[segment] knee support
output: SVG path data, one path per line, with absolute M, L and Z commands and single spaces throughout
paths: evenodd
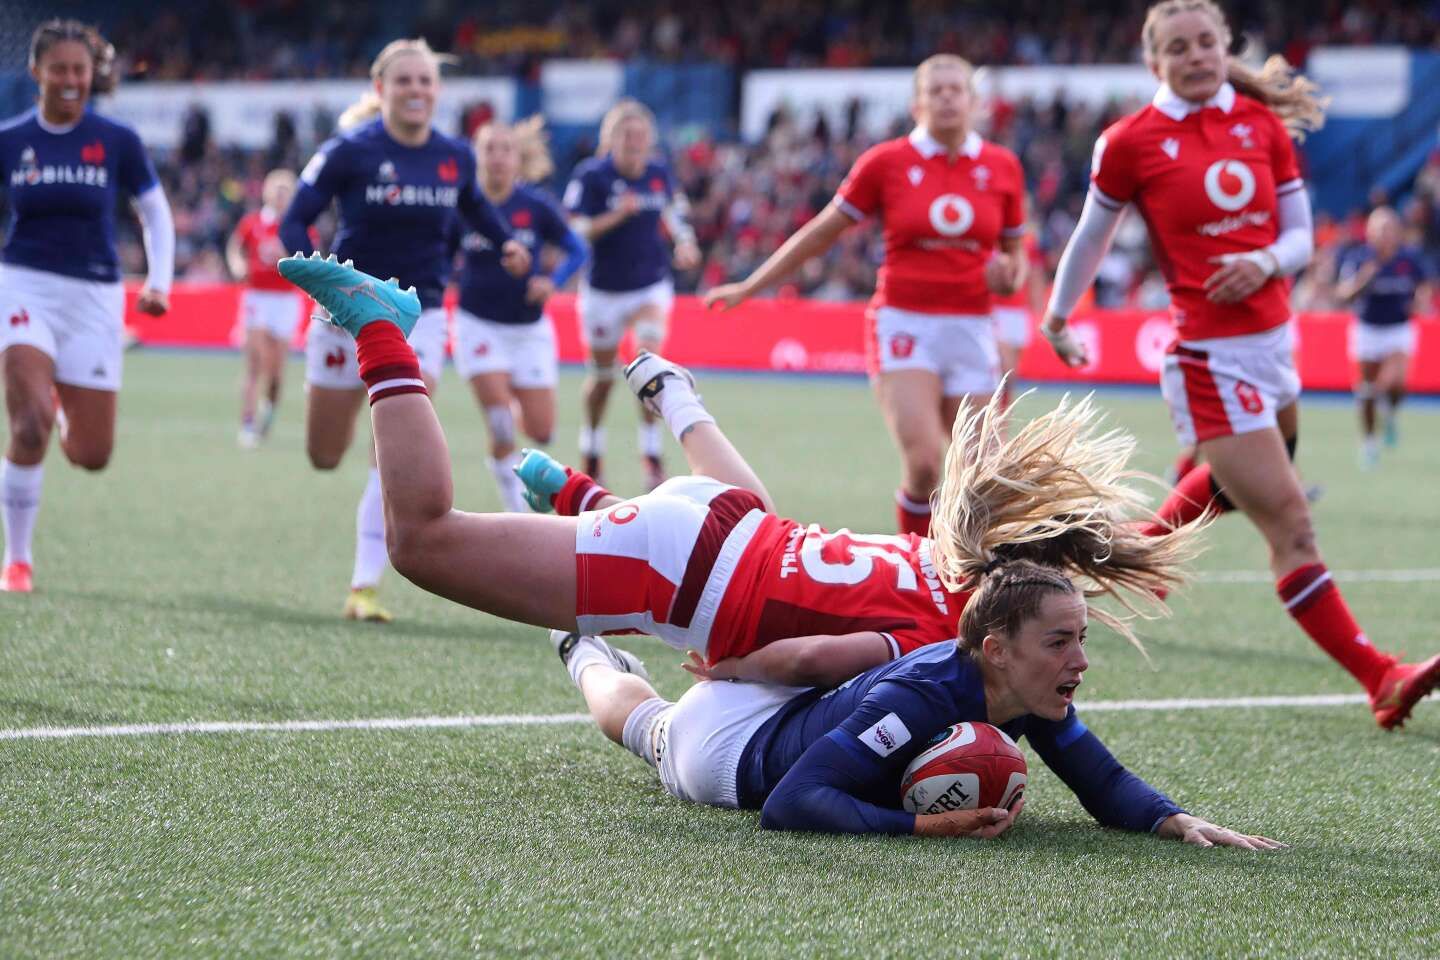
M 615 379 L 617 372 L 617 360 L 613 358 L 603 366 L 596 363 L 593 357 L 586 359 L 586 368 L 589 375 L 597 382 L 611 382 Z
M 497 405 L 485 407 L 485 413 L 490 432 L 492 445 L 497 448 L 509 448 L 514 446 L 516 433 L 516 426 L 513 412 L 509 405 Z
M 637 321 L 634 325 L 634 335 L 638 344 L 652 346 L 659 346 L 663 342 L 667 328 L 663 322 L 651 319 Z

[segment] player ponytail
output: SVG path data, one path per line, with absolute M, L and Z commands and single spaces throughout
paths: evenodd
M 1197 521 L 1160 536 L 1144 536 L 1139 525 L 1152 514 L 1144 497 L 1130 482 L 1160 480 L 1126 468 L 1137 441 L 1119 429 L 1101 431 L 1102 416 L 1089 397 L 1074 402 L 1067 396 L 1054 408 L 1005 437 L 1001 390 L 982 410 L 964 410 L 957 419 L 932 513 L 931 534 L 936 564 L 946 588 L 972 591 L 975 623 L 992 624 L 1010 606 L 1025 608 L 1026 591 L 1011 596 L 1013 589 L 1034 587 L 1038 568 L 1049 568 L 1048 579 L 1075 577 L 1087 598 L 1112 596 L 1130 615 L 1094 610 L 1094 615 L 1143 650 L 1126 621 L 1134 614 L 1149 619 L 1169 613 L 1160 596 L 1185 582 L 1184 566 L 1199 553 L 1195 535 L 1205 521 Z
M 380 116 L 381 110 L 381 101 L 378 95 L 372 91 L 367 91 L 359 100 L 345 109 L 336 120 L 336 129 L 343 132 L 353 129 Z
M 75 19 L 54 18 L 39 25 L 32 35 L 28 59 L 29 67 L 34 71 L 46 52 L 56 43 L 68 41 L 80 42 L 88 49 L 92 61 L 92 78 L 90 90 L 91 95 L 112 93 L 118 83 L 115 71 L 116 49 L 95 28 Z
M 508 130 L 513 137 L 518 158 L 518 178 L 529 183 L 542 183 L 556 170 L 549 150 L 548 135 L 543 117 L 538 114 L 512 124 L 506 124 L 500 121 L 489 121 L 476 130 L 472 144 L 477 153 L 481 152 L 483 139 L 496 132 Z
M 1308 134 L 1323 127 L 1329 98 L 1320 96 L 1317 84 L 1297 72 L 1281 55 L 1271 55 L 1258 70 L 1247 65 L 1235 56 L 1226 57 L 1227 78 L 1238 92 L 1263 103 L 1278 116 L 1293 139 L 1301 143 Z M 1157 32 L 1161 21 L 1176 14 L 1195 11 L 1206 13 L 1218 26 L 1222 44 L 1228 49 L 1232 40 L 1231 28 L 1221 8 L 1211 0 L 1164 0 L 1149 7 L 1142 29 L 1142 47 L 1147 64 L 1153 62 L 1158 49 Z

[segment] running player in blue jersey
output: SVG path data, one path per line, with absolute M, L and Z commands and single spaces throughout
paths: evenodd
M 605 447 L 603 416 L 616 371 L 617 351 L 625 331 L 633 329 L 637 348 L 660 352 L 674 295 L 671 273 L 672 258 L 661 232 L 662 226 L 674 245 L 673 266 L 682 272 L 697 267 L 701 254 L 687 220 L 688 204 L 664 162 L 652 156 L 656 139 L 653 113 L 635 100 L 620 101 L 603 118 L 596 157 L 577 166 L 563 199 L 577 230 L 592 244 L 593 256 L 588 274 L 581 281 L 578 304 L 581 327 L 588 345 L 590 370 L 583 387 L 583 422 L 579 441 L 586 474 L 599 478 Z M 664 479 L 661 428 L 653 415 L 642 407 L 639 442 L 651 488 Z
M 55 19 L 42 24 L 31 37 L 29 68 L 39 87 L 39 105 L 0 126 L 0 186 L 8 193 L 10 216 L 0 269 L 0 353 L 9 425 L 9 444 L 0 467 L 0 507 L 6 539 L 0 590 L 27 593 L 33 588 L 32 537 L 40 501 L 44 458 L 53 426 L 59 421 L 61 450 L 72 464 L 95 472 L 107 466 L 114 444 L 117 393 L 121 383 L 124 295 L 115 240 L 115 212 L 121 192 L 133 197 L 142 224 L 149 272 L 136 308 L 155 317 L 166 313 L 173 271 L 174 231 L 168 203 L 136 132 L 89 109 L 90 95 L 112 89 L 114 49 L 96 30 L 77 21 Z
M 515 446 L 517 407 L 520 427 L 535 444 L 548 445 L 554 429 L 557 350 L 552 320 L 544 311 L 546 300 L 582 267 L 588 254 L 584 241 L 571 229 L 552 198 L 538 186 L 554 169 L 544 137 L 543 118 L 535 117 L 512 126 L 494 121 L 479 128 L 474 139 L 481 189 L 515 237 L 531 251 L 532 267 L 529 276 L 516 278 L 503 268 L 493 243 L 476 232 L 463 237 L 464 261 L 459 277 L 459 307 L 456 317 L 456 368 L 469 381 L 486 418 L 490 436 L 490 464 L 506 511 L 526 511 L 522 485 L 514 471 L 519 461 Z M 541 265 L 542 250 L 547 246 L 563 250 L 563 257 L 550 270 Z
M 431 126 L 440 85 L 437 57 L 423 40 L 397 40 L 384 47 L 371 66 L 374 92 L 348 113 L 356 125 L 323 144 L 302 172 L 300 186 L 282 220 L 280 236 L 287 249 L 306 254 L 312 249 L 307 229 L 333 201 L 339 205 L 339 223 L 332 252 L 369 273 L 415 287 L 424 311 L 411 337 L 425 377 L 433 387 L 443 366 L 447 335 L 442 299 L 452 266 L 453 220 L 457 214 L 494 245 L 505 268 L 518 277 L 528 273 L 531 258 L 525 246 L 514 239 L 475 185 L 475 156 L 466 142 L 440 133 Z M 307 451 L 315 469 L 335 469 L 348 447 L 365 393 L 356 364 L 353 340 L 324 323 L 311 323 L 307 344 Z M 355 564 L 343 615 L 349 618 L 383 623 L 391 619 L 375 593 L 386 564 L 385 529 L 378 470 L 373 469 L 357 510 Z M 365 119 L 372 109 L 379 117 Z
M 1340 260 L 1336 292 L 1341 301 L 1352 302 L 1355 313 L 1350 352 L 1356 363 L 1358 377 L 1354 392 L 1360 407 L 1362 438 L 1360 457 L 1362 469 L 1372 469 L 1379 463 L 1380 441 L 1377 431 L 1382 420 L 1385 442 L 1393 447 L 1398 438 L 1396 415 L 1404 397 L 1409 358 L 1414 353 L 1416 332 L 1412 319 L 1428 303 L 1434 274 L 1422 251 L 1403 245 L 1403 225 L 1393 208 L 1381 206 L 1371 212 L 1366 225 L 1367 242 L 1351 249 Z

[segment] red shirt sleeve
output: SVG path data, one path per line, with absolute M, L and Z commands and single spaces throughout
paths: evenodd
M 846 213 L 859 219 L 863 219 L 878 212 L 882 204 L 884 161 L 884 143 L 868 149 L 859 157 L 837 192 L 835 202 Z
M 1106 130 L 1096 142 L 1091 160 L 1091 183 L 1106 198 L 1112 201 L 1115 209 L 1122 207 L 1133 199 L 1138 186 L 1132 158 L 1125 142 L 1124 131 L 1120 124 L 1115 124 Z
M 1024 232 L 1026 224 L 1024 173 L 1017 156 L 1007 151 L 1007 160 L 1012 169 L 1010 189 L 1005 196 L 1003 207 L 1003 219 L 1002 230 L 1005 236 L 1017 236 Z

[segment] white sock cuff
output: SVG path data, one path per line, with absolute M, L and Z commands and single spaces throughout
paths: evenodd
M 601 456 L 605 452 L 606 440 L 605 428 L 601 426 L 592 427 L 588 426 L 581 426 L 579 433 L 578 445 L 580 453 L 584 455 Z
M 904 510 L 909 513 L 919 515 L 931 515 L 932 509 L 929 500 L 917 501 L 908 496 L 903 489 L 896 489 L 896 503 Z
M 612 662 L 589 636 L 580 636 L 574 646 L 565 665 L 572 680 L 579 689 L 582 673 L 591 666 L 602 665 L 613 668 Z
M 663 440 L 660 423 L 642 423 L 637 427 L 638 442 L 642 455 L 649 457 L 659 457 L 663 451 Z
M 7 487 L 28 490 L 39 488 L 43 480 L 44 467 L 43 463 L 27 466 L 22 466 L 5 458 L 0 460 L 0 479 Z

